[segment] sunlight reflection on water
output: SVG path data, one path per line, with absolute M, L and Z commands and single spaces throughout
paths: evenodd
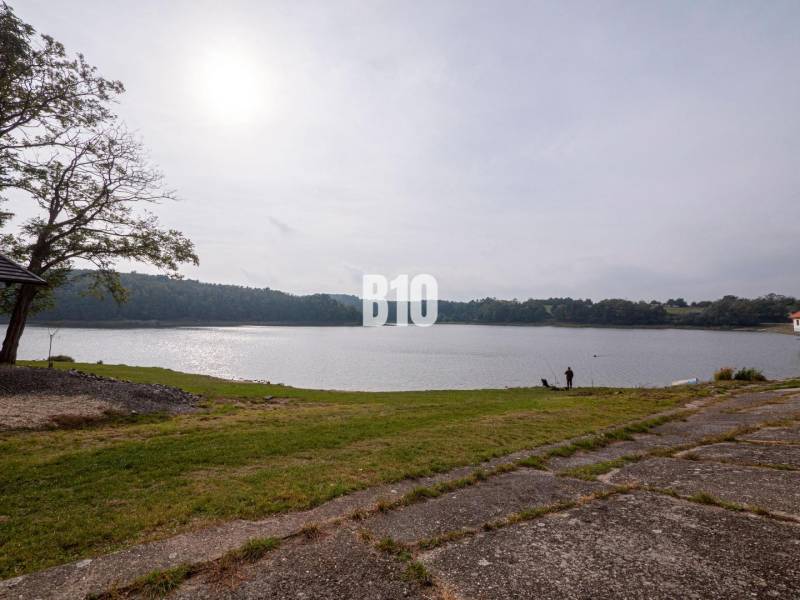
M 541 378 L 563 382 L 563 371 L 570 365 L 576 373 L 575 385 L 644 386 L 665 385 L 674 380 L 692 377 L 708 379 L 719 366 L 755 366 L 772 378 L 800 375 L 800 337 L 770 333 L 706 331 L 456 325 L 438 325 L 430 328 L 294 327 L 201 327 L 125 329 L 61 328 L 54 341 L 54 353 L 67 354 L 82 362 L 97 362 L 163 367 L 230 378 L 258 379 L 311 388 L 359 390 L 389 390 L 503 387 L 538 385 Z M 47 357 L 47 328 L 29 325 L 21 342 L 19 356 L 24 359 Z

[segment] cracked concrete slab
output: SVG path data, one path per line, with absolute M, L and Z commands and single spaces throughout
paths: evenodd
M 711 412 L 693 415 L 685 420 L 668 422 L 653 429 L 654 434 L 683 437 L 689 442 L 711 437 L 723 435 L 742 428 L 759 426 L 769 420 L 762 415 L 737 412 Z
M 800 396 L 794 397 L 797 393 L 792 390 L 785 389 L 756 392 L 751 392 L 737 393 L 733 396 L 724 400 L 724 401 L 718 408 L 725 410 L 733 409 L 734 410 L 747 409 L 756 407 L 771 403 L 797 400 Z
M 743 443 L 721 443 L 698 447 L 677 455 L 679 458 L 693 456 L 705 461 L 714 461 L 735 463 L 745 465 L 758 465 L 796 469 L 800 469 L 800 446 L 780 445 L 767 445 Z
M 568 457 L 553 457 L 547 461 L 547 467 L 555 471 L 560 471 L 571 468 L 600 463 L 621 458 L 625 456 L 641 456 L 658 449 L 678 448 L 697 441 L 687 436 L 638 434 L 631 440 L 616 442 L 593 451 L 580 451 Z
M 738 440 L 766 443 L 773 443 L 796 444 L 800 445 L 800 424 L 794 426 L 777 428 L 767 428 L 751 433 L 743 435 L 737 438 Z
M 686 496 L 704 493 L 728 502 L 759 507 L 775 512 L 800 517 L 800 472 L 717 463 L 711 463 L 671 458 L 656 458 L 628 465 L 607 477 L 606 482 L 617 484 L 642 484 L 651 488 L 668 489 Z
M 741 412 L 751 415 L 756 415 L 776 420 L 790 418 L 796 418 L 800 412 L 800 396 L 792 397 L 779 396 L 779 397 L 759 405 L 742 409 Z
M 520 470 L 493 477 L 476 485 L 451 492 L 437 498 L 403 507 L 387 513 L 380 513 L 365 522 L 364 526 L 377 538 L 391 537 L 397 541 L 408 543 L 466 528 L 478 527 L 487 522 L 530 508 L 567 500 L 575 501 L 584 496 L 611 488 L 602 484 L 556 477 L 550 473 L 528 469 Z
M 633 440 L 616 442 L 594 451 L 582 451 L 568 457 L 553 457 L 547 461 L 548 468 L 556 471 L 613 460 L 626 456 L 642 456 L 654 450 L 676 448 L 697 443 L 705 439 L 723 435 L 745 428 L 756 427 L 797 414 L 800 410 L 800 397 L 789 397 L 779 392 L 766 392 L 739 396 L 721 401 L 683 419 L 677 419 L 656 427 L 646 434 L 636 434 Z
M 266 600 L 271 599 L 344 600 L 383 599 L 390 600 L 431 598 L 432 591 L 406 576 L 404 564 L 390 557 L 380 553 L 359 540 L 353 531 L 343 529 L 310 542 L 299 540 L 287 543 L 253 565 L 242 567 L 233 575 L 219 582 L 201 575 L 188 580 L 170 598 L 174 600 Z
M 648 599 L 701 598 L 705 599 L 796 598 L 800 595 L 800 526 L 652 494 L 639 492 L 614 496 L 561 513 L 457 541 L 424 554 L 421 559 L 437 578 L 450 584 L 458 598 L 487 600 L 524 599 Z

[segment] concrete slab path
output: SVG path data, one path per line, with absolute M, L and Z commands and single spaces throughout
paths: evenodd
M 144 589 L 130 584 L 147 573 L 192 564 L 170 593 L 173 598 L 440 598 L 444 600 L 502 598 L 800 598 L 800 440 L 800 391 L 745 392 L 729 398 L 695 403 L 696 412 L 620 442 L 554 457 L 547 446 L 430 478 L 399 482 L 343 497 L 309 511 L 282 515 L 259 521 L 238 521 L 0 582 L 0 599 L 81 598 L 93 595 L 108 598 L 138 597 Z M 254 538 L 281 538 L 281 546 L 253 562 L 242 561 L 218 576 L 226 554 Z M 536 455 L 551 471 L 522 467 L 518 461 Z M 575 466 L 592 466 L 594 471 L 578 480 Z M 405 495 L 421 486 L 430 492 Z M 470 478 L 480 466 L 482 476 Z

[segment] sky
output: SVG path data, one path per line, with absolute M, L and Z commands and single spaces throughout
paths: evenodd
M 181 200 L 156 208 L 163 225 L 181 230 L 195 242 L 201 266 L 181 269 L 188 278 L 305 293 L 330 292 L 360 293 L 363 273 L 435 275 L 443 298 L 620 297 L 633 299 L 714 298 L 730 293 L 749 297 L 771 292 L 800 295 L 800 7 L 797 1 L 739 2 L 411 1 L 229 1 L 73 0 L 66 2 L 23 0 L 10 3 L 21 18 L 85 56 L 105 77 L 122 80 L 126 87 L 116 112 L 141 138 Z M 150 272 L 146 267 L 121 264 L 119 268 Z

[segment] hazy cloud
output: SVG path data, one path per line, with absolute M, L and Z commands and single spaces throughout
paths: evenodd
M 119 112 L 141 135 L 184 202 L 159 208 L 164 223 L 181 229 L 197 241 L 202 266 L 185 270 L 190 277 L 219 282 L 263 284 L 293 292 L 330 291 L 358 292 L 357 277 L 345 264 L 384 274 L 427 272 L 438 277 L 442 297 L 617 296 L 636 298 L 698 297 L 775 292 L 800 294 L 798 216 L 800 181 L 800 38 L 797 34 L 800 4 L 794 1 L 660 2 L 323 2 L 156 2 L 109 3 L 93 0 L 58 3 L 29 0 L 14 3 L 21 16 L 127 85 Z M 298 228 L 304 235 L 265 236 L 264 223 L 284 234 Z
M 287 224 L 274 217 L 271 216 L 267 218 L 271 224 L 279 231 L 283 234 L 288 234 L 295 233 L 295 229 L 291 227 Z

